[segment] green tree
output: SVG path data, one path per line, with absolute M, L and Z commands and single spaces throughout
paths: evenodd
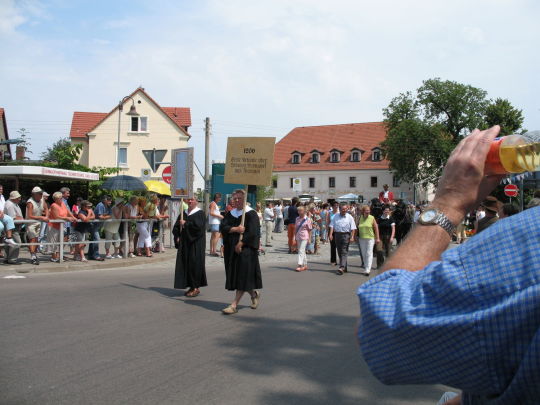
M 41 158 L 45 161 L 57 163 L 57 167 L 70 170 L 79 170 L 81 166 L 77 163 L 82 150 L 82 144 L 71 144 L 69 138 L 62 138 L 55 142 L 52 146 L 48 147 L 46 151 L 41 154 Z
M 27 154 L 31 154 L 33 153 L 29 149 L 31 145 L 30 141 L 29 132 L 26 128 L 21 128 L 17 130 L 18 136 L 18 137 L 20 141 L 17 146 L 23 147 L 25 151 L 25 155 Z
M 460 140 L 476 128 L 482 128 L 501 123 L 507 131 L 513 132 L 523 121 L 521 111 L 516 109 L 506 100 L 498 99 L 490 103 L 484 90 L 471 86 L 451 81 L 435 78 L 424 81 L 415 93 L 409 92 L 402 93 L 393 99 L 387 107 L 383 109 L 384 121 L 387 126 L 387 137 L 381 144 L 383 155 L 390 163 L 390 168 L 400 180 L 420 184 L 424 186 L 436 184 L 450 153 Z
M 505 99 L 498 98 L 490 104 L 486 109 L 485 116 L 485 127 L 488 128 L 495 125 L 499 125 L 501 128 L 500 136 L 504 136 L 517 133 L 522 129 L 524 119 L 522 111 L 512 106 L 510 102 Z

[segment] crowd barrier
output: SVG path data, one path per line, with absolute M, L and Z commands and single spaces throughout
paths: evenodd
M 61 264 L 64 260 L 64 247 L 67 246 L 79 244 L 86 244 L 84 245 L 99 243 L 116 243 L 120 242 L 123 246 L 123 259 L 127 258 L 129 253 L 129 245 L 130 241 L 129 236 L 129 226 L 138 222 L 145 222 L 149 223 L 150 232 L 152 232 L 153 223 L 158 222 L 162 223 L 168 221 L 168 219 L 139 219 L 135 220 L 131 219 L 111 219 L 101 220 L 98 219 L 89 221 L 88 223 L 102 223 L 118 221 L 130 224 L 123 227 L 123 233 L 120 239 L 113 240 L 101 239 L 97 241 L 86 240 L 82 242 L 69 241 L 65 241 L 65 226 L 60 226 L 59 243 L 40 241 L 33 243 L 18 243 L 18 247 L 31 246 L 44 246 L 59 245 L 59 261 Z M 74 224 L 76 221 L 52 220 L 45 221 L 29 220 L 14 220 L 15 225 L 28 224 L 32 224 L 37 222 L 46 223 L 59 223 L 63 224 L 67 223 Z M 159 232 L 156 240 L 163 244 L 163 236 L 164 226 L 159 226 Z M 8 245 L 5 243 L 0 243 L 5 249 Z M 169 247 L 172 245 L 169 242 Z M 83 222 L 79 220 L 78 222 Z

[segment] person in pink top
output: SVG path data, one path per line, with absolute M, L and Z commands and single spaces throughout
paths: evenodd
M 68 209 L 63 201 L 63 197 L 61 192 L 54 192 L 53 197 L 54 202 L 51 206 L 49 212 L 49 220 L 61 220 L 73 222 L 77 220 Z M 49 230 L 47 236 L 48 242 L 55 244 L 51 246 L 52 254 L 51 261 L 58 262 L 59 245 L 60 237 L 60 228 L 64 223 L 49 223 Z
M 295 239 L 297 243 L 298 255 L 298 266 L 295 271 L 299 272 L 307 270 L 307 264 L 306 247 L 310 239 L 311 241 L 311 234 L 313 227 L 311 219 L 306 216 L 306 211 L 304 206 L 297 206 L 298 216 L 295 223 Z

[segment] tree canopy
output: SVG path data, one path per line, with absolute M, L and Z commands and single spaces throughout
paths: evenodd
M 458 142 L 476 128 L 486 128 L 497 124 L 501 125 L 503 136 L 520 130 L 523 120 L 522 111 L 513 107 L 508 100 L 498 99 L 494 101 L 487 99 L 487 92 L 479 88 L 451 81 L 435 78 L 424 81 L 414 95 L 411 91 L 402 93 L 393 99 L 387 107 L 383 109 L 384 121 L 387 126 L 387 137 L 381 144 L 383 154 L 390 162 L 390 168 L 400 180 L 423 185 L 436 184 L 449 155 Z

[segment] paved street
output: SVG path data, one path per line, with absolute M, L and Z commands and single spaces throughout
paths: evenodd
M 173 260 L 147 262 L 133 267 L 56 273 L 30 273 L 23 279 L 0 279 L 1 332 L 0 337 L 0 404 L 185 404 L 193 402 L 204 404 L 411 404 L 435 404 L 444 390 L 441 386 L 386 387 L 374 379 L 361 358 L 354 335 L 359 308 L 354 289 L 367 279 L 359 274 L 358 266 L 342 277 L 335 275 L 323 256 L 311 257 L 311 271 L 302 273 L 292 271 L 296 256 L 269 252 L 263 259 L 263 288 L 261 306 L 256 310 L 249 309 L 247 297 L 237 315 L 226 317 L 219 312 L 233 296 L 224 289 L 224 271 L 218 259 L 209 259 L 208 277 L 210 285 L 196 299 L 188 299 L 172 288 Z M 277 250 L 283 247 L 283 235 L 279 235 L 275 244 Z

